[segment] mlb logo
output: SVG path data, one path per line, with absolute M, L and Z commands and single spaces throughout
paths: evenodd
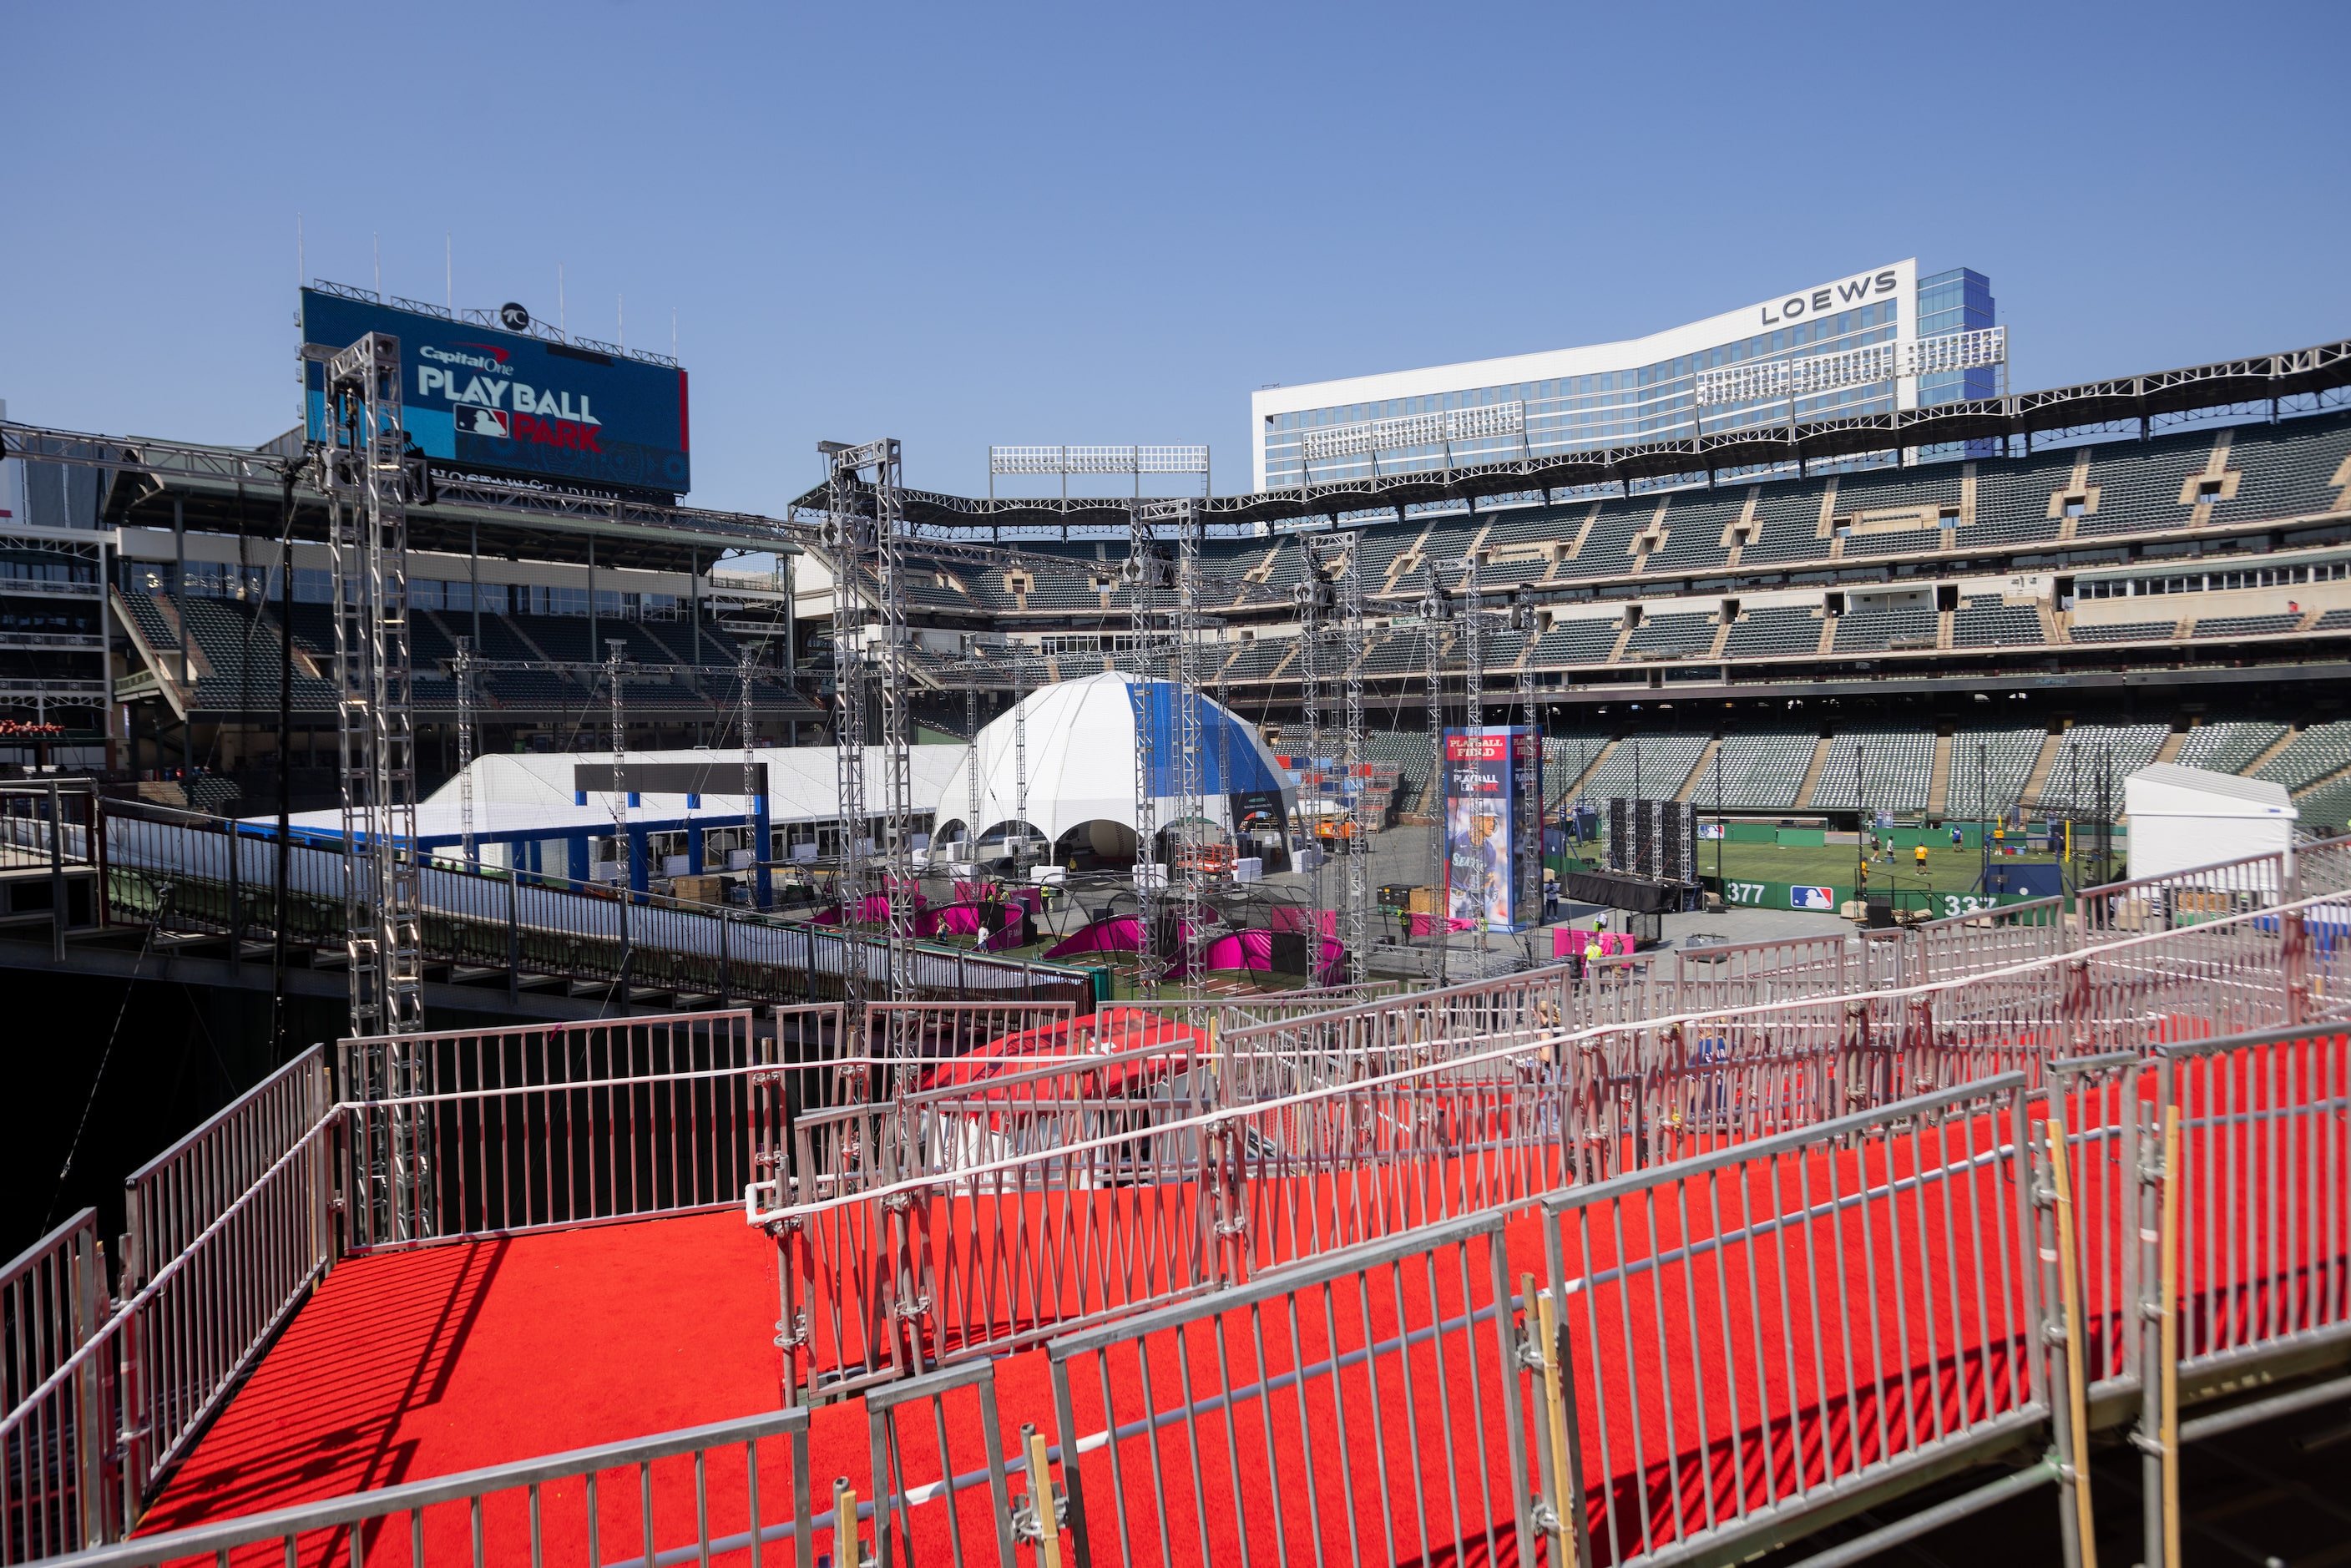
M 1791 908 L 1797 910 L 1815 910 L 1833 913 L 1834 908 L 1833 889 L 1827 886 L 1810 885 L 1792 885 L 1790 890 Z
M 501 439 L 510 439 L 508 415 L 506 411 L 479 407 L 461 407 L 455 410 L 455 429 L 457 434 Z

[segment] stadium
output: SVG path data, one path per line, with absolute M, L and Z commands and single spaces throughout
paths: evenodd
M 1254 491 L 1214 495 L 1198 447 L 998 447 L 974 495 L 912 489 L 895 438 L 821 444 L 821 481 L 768 517 L 693 508 L 684 368 L 530 319 L 318 282 L 302 293 L 304 423 L 248 448 L 5 423 L 5 806 L 0 965 L 48 984 L 179 982 L 266 1010 L 266 1074 L 121 1166 L 0 1272 L 0 1563 L 1847 1563 L 2025 1498 L 2067 1563 L 2182 1561 L 2179 1472 L 2191 1447 L 2351 1397 L 2350 958 L 2351 340 L 2017 392 L 1983 278 L 1902 262 L 1632 343 L 1259 393 Z

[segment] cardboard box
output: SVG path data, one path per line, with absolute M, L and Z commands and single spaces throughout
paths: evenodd
M 726 902 L 726 879 L 720 875 L 705 873 L 675 876 L 673 880 L 672 894 L 678 901 L 688 904 L 718 904 Z

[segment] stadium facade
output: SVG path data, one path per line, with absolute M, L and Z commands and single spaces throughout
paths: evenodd
M 1997 395 L 2001 344 L 1989 278 L 1964 267 L 1922 277 L 1913 258 L 1859 271 L 1639 339 L 1259 391 L 1252 395 L 1254 473 L 1259 491 L 1402 471 L 1457 468 L 1483 462 L 1698 435 L 1748 425 L 1813 421 Z M 1921 355 L 1916 345 L 1928 339 L 1963 339 L 1967 351 Z

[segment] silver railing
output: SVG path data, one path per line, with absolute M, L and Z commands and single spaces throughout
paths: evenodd
M 147 1280 L 152 1265 L 175 1257 L 326 1116 L 335 1099 L 323 1046 L 311 1046 L 135 1171 L 125 1181 L 126 1228 L 119 1259 L 121 1288 L 133 1291 Z
M 1535 1224 L 1498 1212 L 1416 1230 L 1115 1323 L 1065 1335 L 1049 1344 L 1068 1527 L 1079 1561 L 1159 1563 L 1238 1557 L 1654 1563 L 1748 1554 L 1790 1539 L 1862 1492 L 1938 1475 L 1955 1458 L 2026 1445 L 2049 1427 L 2060 1371 L 2044 1368 L 2043 1309 L 2025 1167 L 2023 1079 L 2013 1073 L 1552 1197 Z M 2063 1431 L 2032 1480 L 2054 1480 L 2075 1448 Z
M 533 975 L 610 987 L 625 1012 L 631 992 L 763 1004 L 838 1000 L 855 965 L 877 984 L 888 980 L 886 956 L 872 941 L 828 927 L 717 905 L 693 905 L 540 873 L 492 873 L 435 859 L 418 868 L 422 941 L 428 958 L 504 978 L 510 997 Z M 274 930 L 278 844 L 253 827 L 147 804 L 103 802 L 106 915 L 112 923 L 235 938 Z M 986 997 L 1080 1003 L 1091 998 L 1091 980 L 1067 967 L 924 946 L 911 956 L 909 979 L 918 995 L 930 998 Z M 298 842 L 287 847 L 286 940 L 293 946 L 340 951 L 344 939 L 340 852 Z
M 733 1207 L 743 1186 L 771 1170 L 783 1142 L 782 1054 L 754 1035 L 751 1012 L 738 1009 L 632 1019 L 445 1031 L 340 1041 L 336 1072 L 343 1125 L 337 1187 L 345 1194 L 344 1249 L 377 1249 Z M 778 1032 L 822 1051 L 840 1037 L 837 1003 L 776 1009 Z M 414 1057 L 413 1092 L 373 1097 L 360 1066 L 368 1051 L 396 1049 Z M 373 1151 L 396 1138 L 412 1145 L 419 1174 L 406 1191 L 387 1186 Z
M 94 1211 L 85 1207 L 0 1269 L 0 1392 L 5 1401 L 0 1422 L 0 1563 L 21 1563 L 70 1551 L 121 1527 L 123 1506 L 118 1478 L 107 1462 L 114 1401 L 110 1362 L 80 1354 L 100 1331 L 111 1306 Z
M 832 1544 L 837 1517 L 811 1502 L 807 1410 L 787 1409 L 680 1431 L 608 1444 L 139 1537 L 97 1547 L 70 1560 L 79 1568 L 132 1568 L 199 1559 L 229 1562 L 237 1549 L 267 1546 L 285 1563 L 379 1560 L 541 1563 L 554 1557 L 612 1568 L 653 1568 L 736 1553 L 815 1568 L 818 1542 Z
M 869 1149 L 923 1156 L 869 1168 L 883 1179 L 820 1187 L 767 1182 L 750 1191 L 747 1214 L 787 1243 L 780 1269 L 793 1301 L 824 1302 L 862 1291 L 860 1333 L 812 1325 L 796 1378 L 854 1384 L 1036 1340 L 1057 1322 L 1135 1312 L 1412 1228 L 1766 1138 L 1916 1095 L 2021 1070 L 2038 1086 L 2056 1061 L 2151 1048 L 2195 1028 L 2231 1033 L 2315 1019 L 2333 1007 L 2341 946 L 2312 941 L 2306 918 L 2324 898 L 2224 916 L 1953 981 L 1598 1023 L 1583 1022 L 1632 967 L 1588 966 L 1583 982 L 1517 976 L 1508 1005 L 1482 982 L 1468 1002 L 1485 1027 L 1449 1029 L 1447 1009 L 1464 999 L 1438 992 L 1416 1031 L 1408 1009 L 1349 1009 L 1311 1026 L 1322 1055 L 1301 1059 L 1298 1027 L 1224 1036 L 1210 1072 L 1154 1052 L 1108 1054 L 1080 1068 L 1029 1069 L 1023 1092 L 870 1113 Z M 998 1248 L 1000 1237 L 1070 1235 L 1071 1244 L 1030 1251 Z M 988 1311 L 944 1315 L 947 1300 L 984 1301 Z M 964 1281 L 952 1299 L 932 1285 L 953 1271 Z M 1286 1034 L 1285 1051 L 1236 1048 Z
M 2346 1282 L 2346 907 L 2338 860 L 2302 865 L 2321 892 L 2221 912 L 1962 979 L 1633 1018 L 1608 998 L 1656 992 L 1655 958 L 1592 966 L 1556 1011 L 1578 1027 L 1534 1030 L 1554 977 L 1522 976 L 1441 1002 L 1495 1026 L 1480 1051 L 1468 1032 L 1415 1042 L 1362 1022 L 1397 1009 L 1350 1009 L 1361 1047 L 1345 1080 L 1270 1094 L 1186 1025 L 1042 1058 L 976 1051 L 864 1062 L 892 1091 L 831 1123 L 838 1151 L 820 1158 L 799 1085 L 836 1073 L 843 1037 L 832 1005 L 781 1009 L 771 1051 L 736 1012 L 408 1038 L 433 1069 L 402 1102 L 319 1098 L 319 1061 L 302 1058 L 133 1176 L 122 1300 L 109 1308 L 101 1255 L 84 1216 L 8 1267 L 8 1406 L 0 1417 L 16 1556 L 118 1534 L 335 1253 L 716 1207 L 744 1191 L 782 1247 L 795 1384 L 841 1394 L 1248 1286 L 1447 1225 L 1518 1224 L 1534 1207 L 1678 1169 L 2016 1071 L 2064 1127 L 2040 1186 L 2066 1195 L 2076 1306 L 2079 1385 L 2092 1423 L 2119 1419 L 2137 1384 L 2155 1452 L 2176 1456 L 2181 1406 L 2253 1369 L 2345 1354 Z M 361 1150 L 385 1118 L 402 1118 L 426 1147 L 413 1192 L 384 1197 Z M 2180 1151 L 2161 1156 L 2136 1061 L 2154 1051 L 2163 1065 L 2156 1112 L 2181 1112 Z M 2183 1336 L 2177 1356 L 2133 1349 L 2133 1298 Z M 934 1038 L 961 1046 L 1010 1016 L 974 1024 L 933 1009 Z M 2172 1235 L 2193 1267 L 2161 1269 L 2129 1236 Z M 2182 1299 L 2167 1316 L 2152 1304 L 2169 1280 Z M 860 1185 L 815 1181 L 829 1165 Z

